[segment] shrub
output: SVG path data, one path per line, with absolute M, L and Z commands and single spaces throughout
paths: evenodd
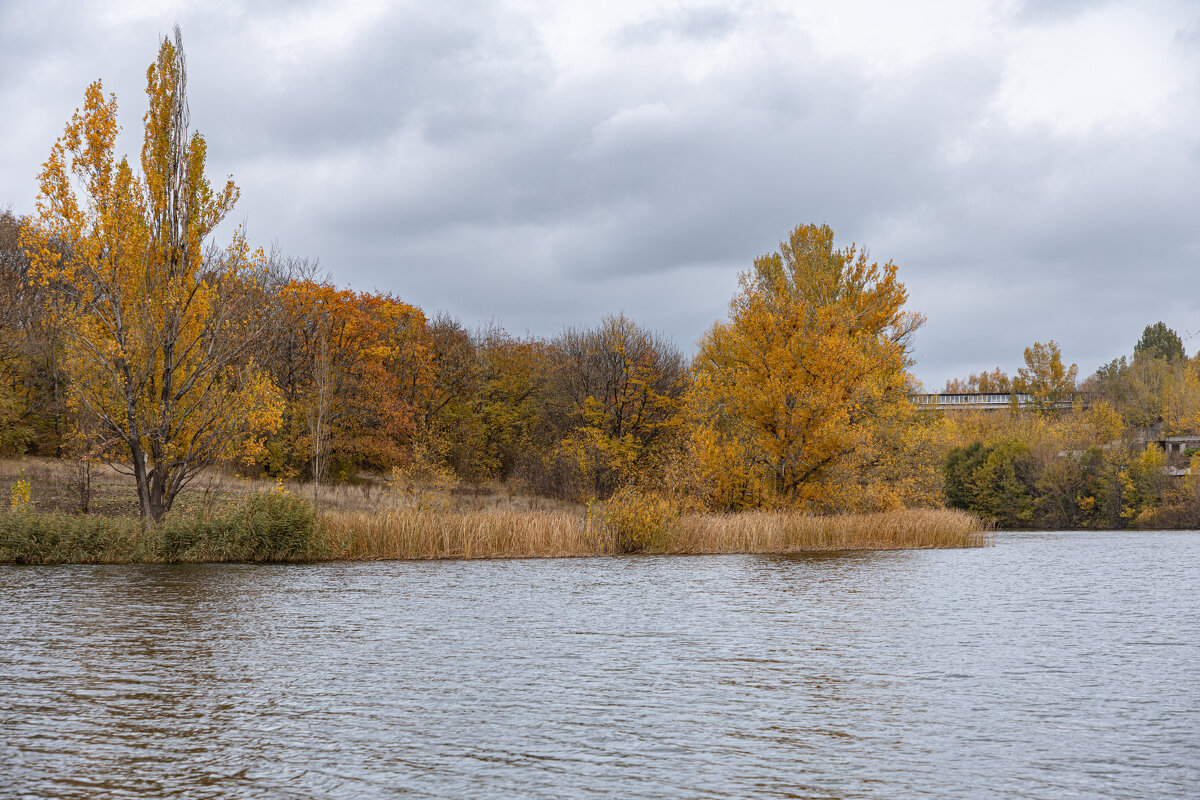
M 619 489 L 607 502 L 605 518 L 613 530 L 614 552 L 627 553 L 649 550 L 662 545 L 666 538 L 670 526 L 679 516 L 678 506 L 669 498 L 655 492 L 644 491 L 630 487 Z
M 316 512 L 310 500 L 279 491 L 252 494 L 230 513 L 208 517 L 167 517 L 158 529 L 164 559 L 174 561 L 275 561 L 314 558 L 322 553 L 316 538 Z
M 977 441 L 966 446 L 954 448 L 948 455 L 942 468 L 944 481 L 944 489 L 947 505 L 952 508 L 964 510 L 971 510 L 974 499 L 974 476 L 976 471 L 987 459 L 992 449 L 984 446 L 982 442 Z
M 969 510 L 1006 528 L 1028 527 L 1032 523 L 1033 505 L 1033 488 L 1036 469 L 1028 447 L 1019 441 L 1007 439 L 995 445 L 973 473 L 974 498 Z
M 127 518 L 82 517 L 59 513 L 37 513 L 20 511 L 0 514 L 0 563 L 39 564 L 66 563 L 120 563 L 153 558 L 153 543 L 141 535 L 139 521 Z

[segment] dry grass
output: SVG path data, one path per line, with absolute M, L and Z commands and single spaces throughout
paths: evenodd
M 521 511 L 501 510 L 460 512 L 404 508 L 388 512 L 359 512 L 329 511 L 321 514 L 320 525 L 333 557 L 354 560 L 390 559 L 411 559 L 556 557 L 594 555 L 605 552 L 604 541 L 607 532 L 594 523 L 590 527 L 585 516 L 562 511 Z
M 649 548 L 653 552 L 688 554 L 715 553 L 788 553 L 808 551 L 873 550 L 977 547 L 991 545 L 992 537 L 977 517 L 962 511 L 913 509 L 881 513 L 816 516 L 778 512 L 750 512 L 726 515 L 695 515 L 683 517 L 670 526 L 664 540 Z
M 402 506 L 458 512 L 499 510 L 510 511 L 570 511 L 583 514 L 582 507 L 567 502 L 524 494 L 511 485 L 495 484 L 476 486 L 404 476 L 390 479 L 362 474 L 352 483 L 302 483 L 297 481 L 242 477 L 221 469 L 207 469 L 179 497 L 175 508 L 182 514 L 213 514 L 249 496 L 282 488 L 294 495 L 312 500 L 319 509 L 385 513 Z M 7 504 L 9 487 L 23 472 L 31 484 L 33 508 L 40 512 L 79 513 L 81 504 L 81 474 L 77 464 L 69 460 L 27 456 L 14 458 L 0 458 L 0 502 Z M 103 463 L 91 464 L 88 514 L 118 517 L 140 515 L 133 478 Z
M 595 515 L 578 505 L 520 494 L 504 486 L 471 487 L 397 477 L 321 486 L 240 478 L 213 469 L 180 498 L 172 517 L 209 521 L 253 497 L 281 488 L 294 497 L 313 500 L 319 515 L 314 547 L 304 558 L 354 559 L 450 559 L 588 556 L 630 551 L 670 554 L 771 553 L 817 551 L 977 547 L 991 544 L 991 535 L 977 518 L 959 511 L 912 510 L 860 515 L 815 516 L 781 512 L 691 515 L 678 518 L 652 514 L 636 502 L 620 515 L 598 506 Z M 135 519 L 138 507 L 131 479 L 107 467 L 93 468 L 90 512 L 71 525 L 65 515 L 55 524 L 72 535 L 62 538 L 62 552 L 44 556 L 51 560 L 82 560 L 68 553 L 85 552 L 108 558 L 106 547 L 117 547 L 116 560 L 150 560 L 151 556 L 127 545 L 117 529 L 95 518 Z M 78 476 L 69 461 L 23 458 L 0 461 L 0 501 L 7 505 L 9 485 L 22 470 L 31 482 L 34 514 L 74 514 L 79 508 Z M 224 560 L 228 548 L 213 550 L 211 542 L 195 549 L 195 559 L 212 550 L 214 560 Z M 620 536 L 612 522 L 623 525 Z
M 383 513 L 325 511 L 319 521 L 333 558 L 356 560 L 410 559 L 560 557 L 611 554 L 617 551 L 613 529 L 596 519 L 561 511 L 506 511 L 454 512 L 409 508 Z M 726 515 L 693 515 L 678 519 L 642 552 L 669 554 L 790 553 L 808 551 L 875 550 L 977 547 L 991 545 L 991 536 L 976 517 L 963 512 L 938 510 L 909 510 L 884 513 L 819 517 L 793 513 L 757 512 Z

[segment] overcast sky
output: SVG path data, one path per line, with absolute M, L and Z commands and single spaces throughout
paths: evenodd
M 392 292 L 432 313 L 444 309 L 471 326 L 494 318 L 514 333 L 554 334 L 567 324 L 591 325 L 617 310 L 673 336 L 686 353 L 727 306 L 739 273 L 803 222 L 829 223 L 841 243 L 858 242 L 878 261 L 894 260 L 927 324 L 918 341 L 916 374 L 930 387 L 996 364 L 1014 372 L 1028 343 L 1055 339 L 1084 375 L 1131 348 L 1144 326 L 1161 319 L 1183 335 L 1200 329 L 1200 3 L 1163 1 L 932 2 L 708 3 L 613 2 L 72 2 L 1 0 L 0 25 L 0 207 L 32 211 L 37 170 L 91 81 L 99 77 L 120 102 L 124 153 L 138 154 L 146 68 L 176 21 L 184 28 L 193 125 L 208 139 L 210 176 L 234 175 L 243 197 L 230 220 L 246 224 L 252 241 L 318 260 L 340 286 Z M 1191 353 L 1200 348 L 1199 333 L 1184 342 Z

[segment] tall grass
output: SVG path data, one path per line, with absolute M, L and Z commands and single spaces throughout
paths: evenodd
M 309 501 L 284 494 L 268 493 L 251 495 L 223 513 L 211 515 L 169 515 L 158 525 L 144 525 L 139 518 L 77 515 L 56 512 L 42 513 L 26 511 L 0 514 L 0 563 L 40 564 L 85 563 L 261 561 L 295 561 L 325 558 L 329 555 L 316 538 L 316 513 Z
M 332 557 L 355 560 L 388 559 L 498 558 L 579 556 L 634 552 L 670 554 L 775 553 L 814 551 L 976 547 L 991 544 L 991 536 L 977 518 L 964 512 L 941 510 L 908 510 L 873 514 L 824 516 L 776 512 L 684 516 L 664 525 L 655 520 L 656 527 L 640 538 L 605 521 L 559 511 L 531 512 L 495 511 L 462 513 L 402 508 L 392 512 L 324 512 L 320 518 L 320 533 Z M 631 548 L 629 542 L 638 541 L 641 547 Z
M 321 534 L 332 557 L 356 560 L 387 559 L 506 558 L 596 555 L 605 552 L 606 529 L 596 522 L 589 524 L 587 518 L 564 511 L 518 511 L 504 510 L 459 512 L 404 508 L 386 512 L 324 512 L 320 520 Z
M 136 518 L 25 512 L 0 514 L 0 563 L 92 563 L 353 560 L 394 559 L 472 559 L 583 556 L 635 552 L 668 554 L 781 553 L 808 551 L 974 547 L 990 544 L 991 536 L 974 516 L 958 511 L 909 510 L 874 514 L 818 517 L 792 513 L 769 512 L 673 517 L 659 512 L 579 514 L 565 511 L 458 511 L 404 507 L 388 511 L 315 511 L 311 501 L 280 492 L 252 495 L 221 514 L 168 516 L 159 526 L 145 526 Z
M 59 512 L 39 513 L 0 513 L 0 563 L 39 564 L 78 563 L 124 563 L 158 560 L 159 548 L 154 537 L 145 534 L 138 520 L 126 517 L 77 516 Z
M 665 536 L 648 549 L 652 552 L 688 554 L 713 553 L 783 553 L 807 551 L 870 550 L 979 547 L 991 544 L 992 537 L 977 518 L 963 511 L 913 509 L 878 513 L 819 516 L 779 512 L 748 512 L 724 515 L 693 515 L 680 518 L 667 529 Z

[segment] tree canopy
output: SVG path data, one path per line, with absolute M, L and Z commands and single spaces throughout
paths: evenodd
M 875 264 L 854 246 L 836 250 L 829 226 L 803 225 L 795 228 L 777 252 L 759 257 L 740 278 L 740 290 L 731 302 L 728 321 L 716 323 L 701 341 L 696 363 L 696 395 L 709 459 L 741 461 L 743 470 L 766 482 L 766 491 L 780 502 L 802 506 L 829 500 L 835 488 L 828 480 L 836 468 L 867 453 L 869 440 L 885 422 L 907 410 L 909 346 L 924 317 L 904 310 L 907 294 L 893 263 Z
M 1145 328 L 1141 337 L 1134 349 L 1135 359 L 1140 358 L 1162 359 L 1169 362 L 1181 360 L 1186 356 L 1181 338 L 1161 321 Z

